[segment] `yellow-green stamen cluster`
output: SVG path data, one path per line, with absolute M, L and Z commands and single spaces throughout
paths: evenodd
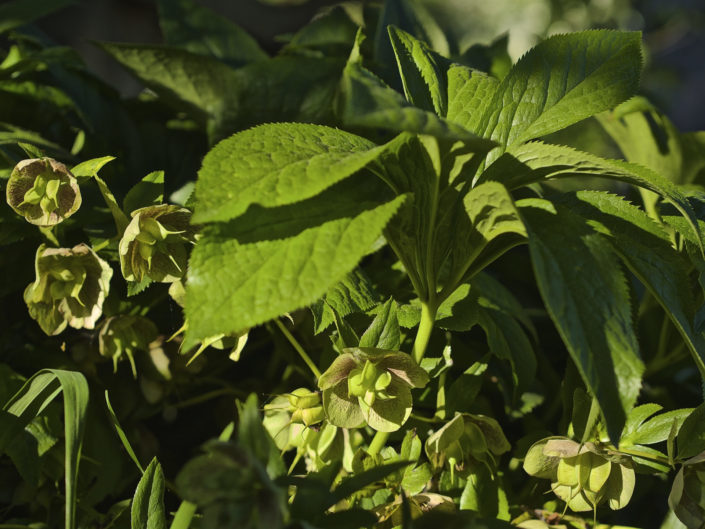
M 348 395 L 361 398 L 366 405 L 372 406 L 377 399 L 386 400 L 393 398 L 384 391 L 388 388 L 392 380 L 391 373 L 385 370 L 378 369 L 376 365 L 368 359 L 362 367 L 358 367 L 352 370 L 348 378 Z

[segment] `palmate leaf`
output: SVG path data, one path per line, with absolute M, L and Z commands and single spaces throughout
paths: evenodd
M 160 19 L 160 23 L 166 43 L 172 46 L 180 47 L 190 52 L 214 57 L 236 67 L 249 63 L 269 59 L 268 55 L 261 49 L 254 38 L 236 24 L 207 8 L 200 6 L 192 0 L 159 0 L 158 4 Z
M 596 113 L 612 108 L 634 94 L 638 86 L 641 68 L 640 33 L 599 30 L 581 32 L 550 37 L 536 46 L 521 58 L 499 85 L 485 109 L 475 132 L 504 146 L 519 144 L 564 128 Z
M 628 287 L 611 244 L 592 229 L 582 217 L 571 213 L 568 209 L 532 199 L 519 202 L 529 236 L 529 247 L 539 290 L 549 313 L 585 383 L 600 405 L 610 438 L 616 443 L 624 425 L 627 414 L 633 406 L 641 386 L 641 377 L 644 370 L 632 321 Z
M 223 333 L 233 332 L 259 324 L 281 314 L 313 303 L 354 268 L 407 197 L 403 196 L 393 198 L 378 179 L 363 173 L 345 180 L 314 197 L 294 204 L 269 209 L 251 205 L 248 212 L 230 222 L 208 225 L 192 254 L 187 285 L 186 314 L 189 324 L 184 347 L 190 347 L 199 339 Z
M 32 376 L 12 398 L 4 406 L 0 416 L 0 453 L 4 452 L 6 448 L 26 426 L 50 404 L 56 396 L 63 392 L 64 407 L 65 457 L 64 461 L 65 477 L 65 529 L 74 529 L 76 525 L 76 501 L 78 472 L 89 394 L 88 383 L 82 373 L 55 369 L 44 369 Z
M 240 215 L 252 204 L 270 207 L 290 204 L 313 196 L 360 170 L 382 153 L 383 148 L 359 136 L 328 127 L 295 123 L 279 123 L 259 126 L 236 134 L 218 144 L 205 156 L 196 186 L 197 205 L 193 221 L 199 223 L 229 220 Z

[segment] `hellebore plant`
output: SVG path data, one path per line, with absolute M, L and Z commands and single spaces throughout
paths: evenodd
M 50 158 L 23 160 L 16 165 L 12 172 L 8 181 L 6 191 L 8 204 L 29 222 L 44 227 L 56 225 L 76 212 L 81 204 L 81 193 L 76 179 L 64 164 Z
M 31 317 L 35 319 L 46 334 L 53 335 L 61 333 L 66 327 L 93 329 L 102 312 L 103 303 L 108 293 L 113 269 L 90 248 L 83 243 L 71 248 L 48 248 L 43 245 L 37 250 L 35 262 L 36 280 L 25 289 L 24 296 Z
M 0 510 L 13 528 L 31 526 L 36 512 L 54 529 L 55 497 L 65 497 L 65 527 L 169 527 L 174 500 L 173 529 L 423 527 L 587 527 L 586 512 L 602 510 L 609 524 L 657 498 L 691 529 L 702 529 L 705 512 L 705 404 L 700 405 L 705 366 L 705 134 L 681 134 L 638 93 L 642 43 L 638 32 L 594 30 L 546 37 L 511 66 L 505 39 L 463 51 L 422 8 L 423 1 L 345 2 L 326 11 L 271 58 L 239 27 L 188 0 L 157 0 L 166 45 L 102 44 L 102 48 L 141 80 L 150 92 L 125 103 L 65 54 L 46 53 L 36 36 L 16 38 L 27 6 L 51 1 L 8 3 L 12 45 L 0 63 L 0 98 L 38 95 L 57 108 L 51 116 L 29 116 L 27 125 L 48 122 L 51 139 L 26 143 L 37 135 L 0 122 L 0 178 L 10 206 L 0 211 L 1 266 L 22 280 L 0 285 L 2 300 L 22 307 L 21 291 L 34 257 L 36 277 L 23 294 L 30 315 L 47 335 L 80 329 L 48 340 L 23 311 L 9 311 L 0 342 L 18 351 L 0 351 L 0 457 Z M 191 454 L 207 432 L 219 434 L 199 456 L 171 467 L 168 483 L 157 459 L 143 467 L 142 454 Z M 87 400 L 107 387 L 110 421 L 92 419 Z M 57 369 L 43 370 L 23 385 L 29 366 L 49 355 L 48 365 L 74 365 L 91 375 Z M 675 478 L 667 506 L 662 479 L 643 479 L 642 473 L 665 478 L 673 470 Z M 106 509 L 111 498 L 127 499 L 125 485 L 140 479 L 132 498 Z M 63 492 L 55 465 L 61 450 L 66 464 Z M 613 138 L 627 161 L 581 151 L 614 152 Z M 64 398 L 64 414 L 48 402 L 60 393 Z M 69 169 L 40 150 L 64 160 L 84 160 Z M 112 158 L 100 150 L 119 138 Z M 180 345 L 163 339 L 176 329 Z M 138 469 L 122 467 L 126 452 Z M 164 168 L 136 179 L 155 164 Z

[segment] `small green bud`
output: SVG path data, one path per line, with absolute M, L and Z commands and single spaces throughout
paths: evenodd
M 312 392 L 305 388 L 298 388 L 286 395 L 289 405 L 289 412 L 291 412 L 291 423 L 301 423 L 307 426 L 311 426 L 322 421 L 325 417 L 321 403 L 321 398 L 320 394 L 316 392 Z
M 35 281 L 25 289 L 24 298 L 29 310 L 30 316 L 38 322 L 43 331 L 49 335 L 56 335 L 63 331 L 67 326 L 92 329 L 102 313 L 102 306 L 109 289 L 112 268 L 84 243 L 71 248 L 47 248 L 43 244 L 37 251 L 35 262 Z
M 139 209 L 132 212 L 132 219 L 125 231 L 119 245 L 120 261 L 123 275 L 127 281 L 142 281 L 146 276 L 157 282 L 172 283 L 180 280 L 185 274 L 188 255 L 187 246 L 195 241 L 194 229 L 189 225 L 191 211 L 178 206 L 166 205 L 157 205 Z
M 56 225 L 76 212 L 81 204 L 81 195 L 77 181 L 65 165 L 51 158 L 24 159 L 15 166 L 7 183 L 6 194 L 7 203 L 30 223 L 44 227 Z
M 108 318 L 103 324 L 99 333 L 99 351 L 102 356 L 113 359 L 114 371 L 117 371 L 117 362 L 124 357 L 128 357 L 134 375 L 136 376 L 136 369 L 134 358 L 136 351 L 149 351 L 149 344 L 157 338 L 158 331 L 154 323 L 150 320 L 140 316 L 125 315 Z

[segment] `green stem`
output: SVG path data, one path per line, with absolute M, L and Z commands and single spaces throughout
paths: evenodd
M 186 529 L 189 527 L 194 515 L 195 515 L 197 508 L 196 504 L 186 501 L 182 501 L 173 519 L 170 529 Z
M 377 431 L 372 441 L 369 446 L 367 451 L 370 456 L 374 456 L 378 454 L 380 450 L 384 447 L 389 436 L 389 432 L 385 432 Z
M 307 354 L 303 348 L 295 338 L 277 317 L 274 321 L 281 331 L 303 360 L 317 379 L 321 377 L 321 373 L 315 364 Z
M 417 363 L 420 363 L 424 355 L 429 342 L 432 330 L 434 325 L 437 308 L 434 303 L 426 302 L 422 302 L 421 318 L 412 351 L 412 356 Z

